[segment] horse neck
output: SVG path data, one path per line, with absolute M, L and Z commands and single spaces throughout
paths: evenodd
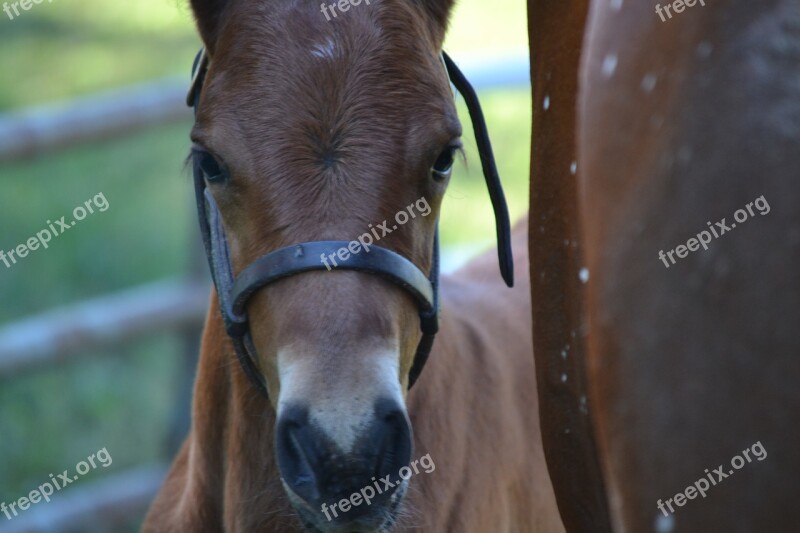
M 196 476 L 194 480 L 205 501 L 211 500 L 221 508 L 270 496 L 273 504 L 284 497 L 275 460 L 274 443 L 275 411 L 269 401 L 258 393 L 241 370 L 217 310 L 217 299 L 213 296 L 204 332 L 194 398 L 192 433 L 189 440 L 189 454 L 190 472 Z M 254 494 L 246 494 L 249 489 Z

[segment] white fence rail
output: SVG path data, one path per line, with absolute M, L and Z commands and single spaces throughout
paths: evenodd
M 187 280 L 166 280 L 67 306 L 0 327 L 0 379 L 55 363 L 61 362 L 147 335 L 179 330 L 202 323 L 208 306 L 210 286 L 202 282 Z
M 184 104 L 189 79 L 171 77 L 152 82 L 100 93 L 62 103 L 44 105 L 0 115 L 0 161 L 23 159 L 78 144 L 128 133 L 148 127 L 191 117 L 191 110 Z M 458 61 L 460 65 L 474 86 L 478 89 L 529 85 L 528 56 L 522 55 L 486 59 Z

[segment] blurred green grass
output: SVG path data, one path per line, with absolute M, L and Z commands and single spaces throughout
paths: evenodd
M 62 305 L 188 271 L 190 239 L 198 239 L 190 182 L 182 164 L 189 147 L 189 123 L 178 123 L 17 163 L 0 163 L 0 250 L 22 242 L 101 191 L 111 205 L 106 212 L 91 215 L 67 233 L 54 239 L 47 250 L 37 250 L 9 270 L 0 263 L 0 325 Z M 174 391 L 181 369 L 176 356 L 180 349 L 180 339 L 167 335 L 144 339 L 79 361 L 0 381 L 0 494 L 0 501 L 11 501 L 100 448 L 107 447 L 115 461 L 110 471 L 163 459 L 168 425 L 176 407 Z M 134 4 L 89 0 L 59 0 L 37 5 L 11 22 L 0 11 L 0 111 L 62 99 L 168 75 L 184 76 L 199 45 L 185 1 L 140 0 Z M 483 91 L 482 100 L 513 219 L 527 210 L 530 108 L 529 91 L 521 89 Z M 445 200 L 440 228 L 445 246 L 467 244 L 492 245 L 495 228 L 465 107 L 458 104 L 464 126 L 467 166 L 459 161 Z M 447 47 L 455 59 L 524 51 L 526 46 L 524 4 L 502 0 L 492 3 L 462 2 L 453 19 Z M 106 475 L 106 470 L 89 473 L 80 483 Z
M 193 57 L 200 46 L 187 0 L 138 0 L 134 2 L 109 2 L 105 0 L 58 0 L 36 5 L 11 20 L 0 10 L 0 73 L 0 112 L 21 106 L 53 101 L 168 75 L 186 76 Z M 494 0 L 491 4 L 462 0 L 455 10 L 445 46 L 454 58 L 479 56 L 490 57 L 509 52 L 524 52 L 527 46 L 525 4 L 510 0 Z
M 56 100 L 171 74 L 185 75 L 190 59 L 199 47 L 199 40 L 194 31 L 187 2 L 175 0 L 138 0 L 134 2 L 110 2 L 102 0 L 58 0 L 35 5 L 12 20 L 0 11 L 0 72 L 4 73 L 0 89 L 0 111 L 20 106 Z

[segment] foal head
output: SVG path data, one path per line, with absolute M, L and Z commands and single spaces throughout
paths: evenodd
M 246 306 L 253 340 L 277 415 L 276 452 L 286 493 L 307 527 L 326 532 L 374 531 L 389 527 L 406 486 L 405 481 L 390 489 L 381 483 L 370 505 L 363 503 L 348 510 L 329 508 L 388 475 L 396 482 L 399 469 L 410 462 L 412 437 L 404 400 L 409 374 L 421 333 L 417 302 L 403 289 L 374 275 L 334 268 L 343 255 L 369 253 L 367 241 L 401 254 L 427 273 L 431 269 L 436 220 L 461 132 L 449 83 L 439 55 L 451 0 L 377 0 L 318 6 L 316 2 L 237 0 L 191 0 L 210 62 L 192 135 L 194 157 L 221 212 L 235 274 L 267 252 L 296 243 L 324 240 L 362 241 L 337 255 L 319 258 L 332 268 L 289 277 L 261 289 Z

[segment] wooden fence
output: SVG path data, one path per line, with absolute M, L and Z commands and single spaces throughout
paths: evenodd
M 161 281 L 61 308 L 0 327 L 0 380 L 28 371 L 32 371 L 57 363 L 66 362 L 85 354 L 128 342 L 147 335 L 184 330 L 201 325 L 208 305 L 209 287 L 204 281 L 186 279 Z
M 127 134 L 136 130 L 191 117 L 191 111 L 185 106 L 185 97 L 188 86 L 188 79 L 170 77 L 156 81 L 100 93 L 63 103 L 52 104 L 0 115 L 0 161 L 16 160 L 46 153 L 73 145 L 116 135 Z M 530 84 L 528 59 L 526 55 L 517 55 L 486 60 L 474 60 L 455 58 L 476 89 L 521 86 L 526 86 Z
M 188 81 L 172 78 L 104 92 L 66 102 L 40 106 L 0 115 L 0 160 L 17 160 L 47 153 L 73 145 L 130 133 L 136 130 L 191 117 L 190 111 L 184 103 Z

